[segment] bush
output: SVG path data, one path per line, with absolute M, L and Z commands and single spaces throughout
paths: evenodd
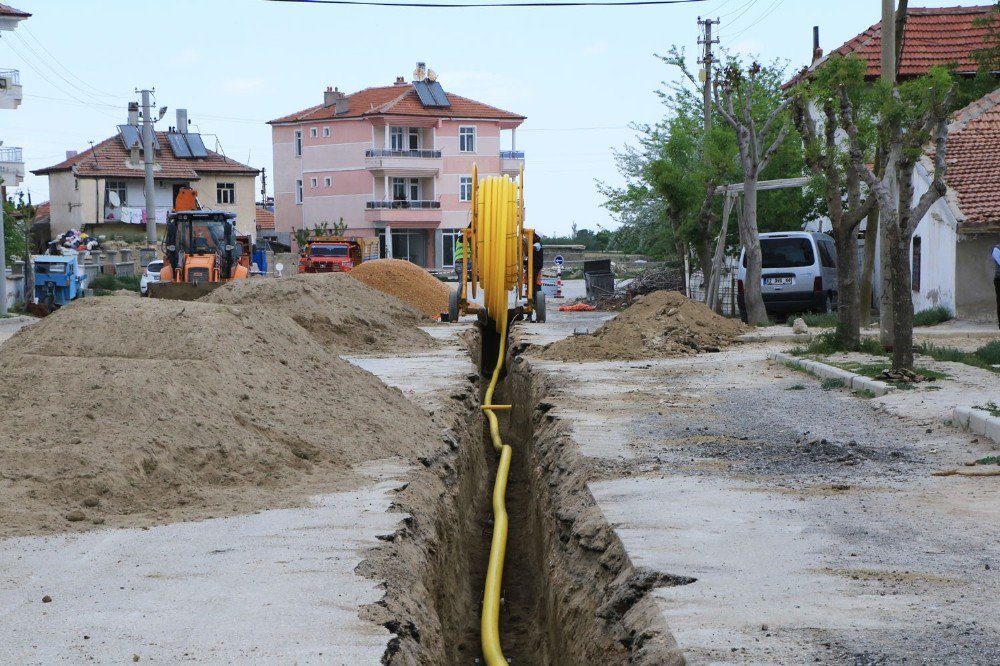
M 86 286 L 98 291 L 110 292 L 122 289 L 139 292 L 140 277 L 120 277 L 112 275 L 105 275 L 101 274 Z
M 942 306 L 932 308 L 923 310 L 914 314 L 913 325 L 923 327 L 936 325 L 952 319 L 953 315 L 946 307 Z

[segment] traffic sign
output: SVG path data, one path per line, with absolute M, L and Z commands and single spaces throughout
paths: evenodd
M 556 255 L 554 259 L 554 262 L 556 266 L 562 266 L 564 263 L 564 257 L 561 255 Z

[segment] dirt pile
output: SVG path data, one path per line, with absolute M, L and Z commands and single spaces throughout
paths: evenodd
M 427 348 L 434 345 L 433 339 L 417 326 L 426 322 L 421 313 L 404 303 L 343 274 L 326 273 L 322 274 L 300 274 L 278 279 L 253 279 L 232 282 L 210 293 L 201 300 L 209 303 L 258 306 L 289 316 L 325 346 L 343 351 L 361 352 Z
M 56 531 L 105 523 L 114 526 L 140 525 L 237 513 L 297 504 L 309 495 L 353 486 L 357 480 L 350 466 L 368 460 L 399 456 L 412 460 L 446 447 L 430 416 L 395 390 L 335 355 L 289 318 L 262 307 L 109 297 L 79 300 L 9 339 L 0 356 L 0 401 L 4 406 L 0 427 L 0 536 Z
M 689 299 L 676 291 L 657 291 L 637 298 L 627 309 L 589 336 L 576 336 L 553 343 L 540 354 L 545 359 L 572 361 L 605 360 L 627 360 L 686 355 L 718 350 L 733 343 L 736 337 L 749 329 L 739 321 L 723 317 L 713 312 L 703 304 Z
M 393 259 L 382 259 L 364 263 L 352 270 L 349 275 L 373 288 L 404 301 L 433 319 L 437 319 L 448 310 L 449 287 L 432 276 L 425 270 L 408 261 Z

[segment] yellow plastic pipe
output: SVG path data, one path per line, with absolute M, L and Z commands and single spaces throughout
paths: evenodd
M 523 197 L 521 183 L 504 176 L 484 178 L 477 183 L 475 167 L 473 173 L 474 190 L 472 199 L 470 232 L 473 248 L 473 294 L 477 283 L 482 289 L 487 318 L 492 320 L 500 339 L 496 363 L 481 408 L 487 417 L 492 444 L 500 456 L 492 497 L 494 524 L 489 560 L 484 588 L 481 621 L 481 648 L 488 666 L 502 666 L 507 663 L 500 644 L 499 627 L 500 598 L 508 530 L 508 518 L 504 502 L 513 448 L 502 442 L 496 411 L 509 410 L 511 405 L 496 405 L 493 401 L 506 353 L 508 326 L 508 300 L 511 289 L 520 297 L 525 281 L 523 235 Z

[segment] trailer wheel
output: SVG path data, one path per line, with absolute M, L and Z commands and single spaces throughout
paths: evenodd
M 546 320 L 546 301 L 544 292 L 540 290 L 535 294 L 535 301 L 534 305 L 535 315 L 535 321 L 539 323 L 544 323 Z
M 459 293 L 456 291 L 451 291 L 449 295 L 448 314 L 448 320 L 453 323 L 459 321 Z

